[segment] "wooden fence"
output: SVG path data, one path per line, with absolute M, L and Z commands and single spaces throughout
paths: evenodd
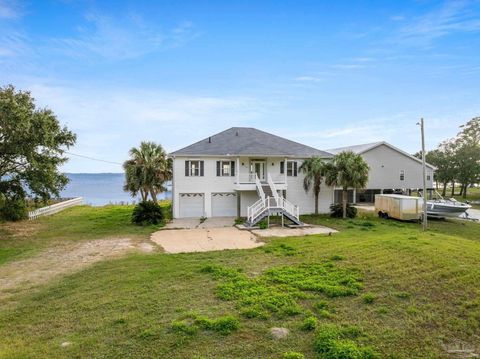
M 37 209 L 28 213 L 28 217 L 30 220 L 35 219 L 42 216 L 45 216 L 60 212 L 67 208 L 83 204 L 83 197 L 77 197 L 48 206 Z

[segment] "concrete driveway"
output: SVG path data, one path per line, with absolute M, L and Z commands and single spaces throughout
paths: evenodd
M 234 225 L 235 217 L 215 217 L 211 218 L 207 218 L 203 223 L 200 222 L 200 218 L 186 218 L 174 219 L 165 226 L 166 229 L 193 229 L 202 228 L 200 229 L 212 228 L 231 227 Z
M 163 248 L 168 253 L 203 252 L 230 249 L 245 249 L 256 248 L 265 244 L 257 240 L 256 236 L 249 231 L 240 231 L 236 227 L 230 226 L 231 227 L 211 228 L 177 229 L 162 230 L 152 233 L 151 240 Z

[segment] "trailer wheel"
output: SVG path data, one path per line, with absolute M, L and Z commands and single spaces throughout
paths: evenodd
M 378 217 L 381 218 L 383 218 L 383 212 L 381 211 L 378 212 Z
M 388 213 L 384 212 L 386 213 L 383 213 L 383 217 L 384 219 L 388 219 L 389 217 Z

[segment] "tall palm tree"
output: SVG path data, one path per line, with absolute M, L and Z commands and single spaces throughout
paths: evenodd
M 325 170 L 325 162 L 320 158 L 315 156 L 305 160 L 302 164 L 299 169 L 301 171 L 305 174 L 303 185 L 305 192 L 308 192 L 313 187 L 313 191 L 315 200 L 315 214 L 318 214 L 318 201 L 322 182 Z
M 346 218 L 346 212 L 348 188 L 364 188 L 368 181 L 369 167 L 362 157 L 352 151 L 345 151 L 334 156 L 331 162 L 326 166 L 325 173 L 326 173 L 325 180 L 326 184 L 330 186 L 337 186 L 342 188 L 342 198 L 343 218 Z
M 125 180 L 124 190 L 130 192 L 134 197 L 139 192 L 143 201 L 147 200 L 150 194 L 153 201 L 157 203 L 157 194 L 166 191 L 164 183 L 172 178 L 172 161 L 168 157 L 162 146 L 153 142 L 141 142 L 139 149 L 134 147 L 129 151 L 130 159 L 124 162 L 123 166 L 125 171 L 126 181 Z

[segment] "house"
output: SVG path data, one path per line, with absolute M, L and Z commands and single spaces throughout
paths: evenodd
M 390 193 L 394 190 L 400 190 L 407 192 L 412 189 L 418 189 L 423 187 L 422 174 L 422 162 L 421 160 L 386 142 L 370 143 L 326 150 L 330 153 L 335 154 L 345 151 L 351 151 L 362 156 L 369 166 L 369 179 L 366 188 L 360 191 L 353 189 L 349 191 L 348 199 L 350 203 L 367 202 L 374 202 L 374 198 L 375 194 L 386 193 Z M 433 175 L 435 167 L 427 163 L 426 166 L 426 174 L 427 188 L 433 188 Z M 341 190 L 335 190 L 335 202 L 341 202 Z
M 330 159 L 332 154 L 265 132 L 253 128 L 233 127 L 170 154 L 173 160 L 173 179 L 172 184 L 173 214 L 175 218 L 207 216 L 236 216 L 249 217 L 249 210 L 262 198 L 274 196 L 276 200 L 284 202 L 282 206 L 274 206 L 278 203 L 272 203 L 271 213 L 278 213 L 282 212 L 295 221 L 299 214 L 312 213 L 314 209 L 314 198 L 312 193 L 305 193 L 303 186 L 303 176 L 298 170 L 304 159 L 314 156 Z M 333 189 L 325 187 L 320 194 L 319 207 L 322 212 L 327 212 L 333 197 Z
M 173 164 L 172 197 L 174 218 L 195 217 L 236 216 L 247 217 L 248 222 L 255 222 L 269 214 L 283 214 L 295 223 L 300 223 L 298 215 L 313 213 L 315 204 L 312 191 L 306 192 L 303 187 L 304 175 L 298 170 L 304 160 L 315 155 L 326 160 L 333 158 L 333 154 L 342 151 L 338 148 L 332 152 L 319 150 L 254 128 L 233 127 L 171 153 Z M 397 188 L 421 188 L 421 166 L 417 159 L 390 145 L 383 142 L 377 144 L 365 145 L 348 148 L 362 155 L 370 165 L 369 195 L 375 191 Z M 329 211 L 329 206 L 336 201 L 334 188 L 322 185 L 319 198 L 319 211 L 324 213 Z

